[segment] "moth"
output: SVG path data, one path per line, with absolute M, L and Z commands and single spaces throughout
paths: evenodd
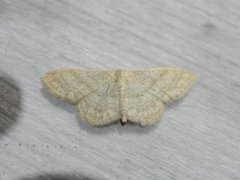
M 142 126 L 152 125 L 160 120 L 165 108 L 165 105 L 171 102 L 181 98 L 189 91 L 195 77 L 191 72 L 178 68 L 156 68 L 133 70 L 124 70 L 120 69 L 114 70 L 84 69 L 78 68 L 61 68 L 49 72 L 41 78 L 43 86 L 45 87 L 50 94 L 67 102 L 77 105 L 81 119 L 89 123 L 94 126 L 103 126 L 119 120 L 123 126 L 128 122 L 136 123 Z

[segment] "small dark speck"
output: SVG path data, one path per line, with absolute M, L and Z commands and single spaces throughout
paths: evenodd
M 11 77 L 5 73 L 0 72 L 0 135 L 3 134 L 4 134 L 9 130 L 12 125 L 16 123 L 19 113 L 21 110 L 21 91 L 16 81 Z
M 238 88 L 240 87 L 240 84 L 236 83 L 233 84 L 233 85 Z
M 208 22 L 209 23 L 205 23 L 204 22 L 203 27 L 210 30 L 216 29 L 216 25 L 213 24 Z
M 204 34 L 209 35 L 213 35 L 213 32 L 215 32 L 217 28 L 217 26 L 216 25 L 209 22 L 202 24 L 203 32 Z
M 22 146 L 22 144 L 20 143 L 17 145 Z
M 49 148 L 49 145 L 46 145 L 46 148 Z

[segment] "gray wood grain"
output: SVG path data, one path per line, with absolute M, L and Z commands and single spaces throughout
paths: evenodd
M 240 52 L 240 2 L 236 0 L 153 0 L 149 1 L 139 0 L 128 1 L 124 0 L 103 0 L 99 1 L 89 0 L 26 0 L 22 1 L 14 0 L 0 0 L 0 71 L 8 74 L 18 89 L 6 102 L 1 101 L 1 113 L 6 113 L 4 107 L 11 108 L 18 103 L 17 109 L 4 118 L 11 122 L 4 126 L 1 115 L 0 126 L 5 128 L 0 137 L 0 180 L 30 179 L 95 179 L 123 179 L 200 180 L 204 179 L 233 180 L 240 179 L 240 95 Z M 60 67 L 117 68 L 130 68 L 157 67 L 162 66 L 182 67 L 196 73 L 198 79 L 188 96 L 182 100 L 169 106 L 161 122 L 152 127 L 142 128 L 135 126 L 123 126 L 116 124 L 103 128 L 94 128 L 80 121 L 73 106 L 52 97 L 42 90 L 40 78 L 46 72 Z M 4 97 L 3 82 L 0 77 L 0 98 Z M 12 113 L 14 114 L 14 121 L 10 121 Z

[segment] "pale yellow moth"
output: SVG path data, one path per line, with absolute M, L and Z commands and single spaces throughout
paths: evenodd
M 47 73 L 42 79 L 43 86 L 47 89 L 49 93 L 63 100 L 77 105 L 82 120 L 87 122 L 94 126 L 103 126 L 114 122 L 120 120 L 121 124 L 123 125 L 129 121 L 144 126 L 153 124 L 160 120 L 166 104 L 182 97 L 187 93 L 190 88 L 195 76 L 191 73 L 179 68 L 158 68 L 134 70 L 104 70 L 92 69 L 70 68 L 62 68 Z

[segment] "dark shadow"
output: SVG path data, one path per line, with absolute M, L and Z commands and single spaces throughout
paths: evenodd
M 52 174 L 48 173 L 50 174 L 34 175 L 36 176 L 22 178 L 19 180 L 100 180 L 100 178 L 93 177 L 89 175 L 75 174 Z
M 8 75 L 6 73 L 0 72 L 0 136 L 6 133 L 17 121 L 17 119 L 22 108 L 21 105 L 21 90 L 18 85 L 16 81 Z

